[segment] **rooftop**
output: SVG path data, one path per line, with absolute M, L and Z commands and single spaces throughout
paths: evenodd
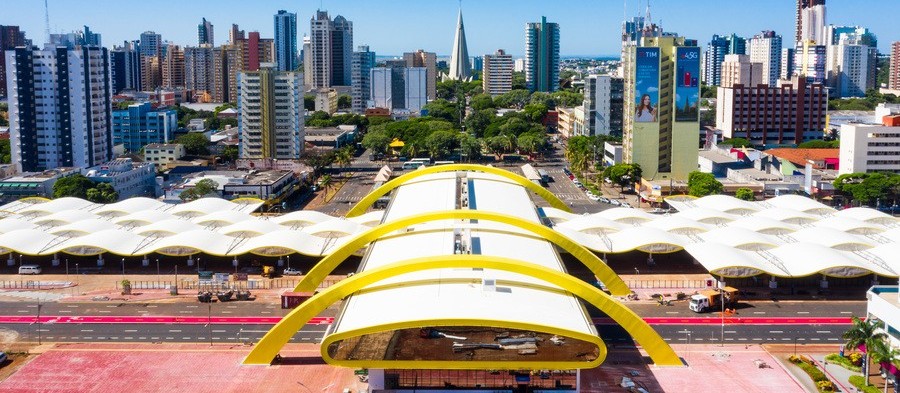
M 827 160 L 835 160 L 839 158 L 840 153 L 840 149 L 814 149 L 792 148 L 777 148 L 773 149 L 765 150 L 765 153 L 788 161 L 800 167 L 804 167 L 807 163 L 808 160 L 819 162 Z
M 78 168 L 70 167 L 64 167 L 38 172 L 27 172 L 8 178 L 1 180 L 4 182 L 33 182 L 38 181 L 38 182 L 53 178 L 63 174 L 78 170 Z
M 184 145 L 178 144 L 166 144 L 156 143 L 152 143 L 145 146 L 145 150 L 148 149 L 153 149 L 172 148 L 176 148 Z

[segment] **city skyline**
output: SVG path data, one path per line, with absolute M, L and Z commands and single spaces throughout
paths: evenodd
M 401 56 L 403 52 L 424 49 L 443 57 L 450 53 L 459 3 L 455 1 L 435 1 L 419 3 L 407 0 L 393 1 L 372 8 L 361 0 L 307 2 L 298 8 L 296 2 L 270 1 L 249 5 L 235 1 L 184 3 L 169 1 L 128 4 L 129 13 L 141 16 L 141 24 L 127 18 L 109 18 L 107 13 L 95 13 L 96 8 L 122 9 L 121 3 L 99 0 L 90 10 L 68 2 L 50 1 L 51 33 L 78 31 L 85 25 L 103 35 L 103 44 L 108 47 L 137 39 L 142 32 L 152 30 L 162 35 L 163 39 L 182 45 L 194 45 L 197 39 L 197 25 L 204 18 L 214 25 L 215 36 L 226 37 L 231 24 L 239 24 L 245 31 L 259 31 L 263 37 L 274 37 L 272 17 L 279 9 L 297 13 L 299 38 L 309 33 L 309 20 L 319 6 L 335 15 L 342 15 L 354 23 L 355 43 L 368 45 L 380 55 Z M 623 10 L 623 3 L 608 1 L 600 5 L 588 0 L 566 0 L 549 5 L 545 2 L 531 1 L 518 2 L 503 0 L 494 2 L 463 2 L 462 7 L 465 14 L 470 56 L 492 53 L 500 47 L 517 58 L 524 55 L 525 40 L 524 25 L 543 16 L 559 23 L 562 34 L 560 46 L 562 56 L 616 57 L 620 50 L 621 23 L 624 16 L 645 15 L 645 1 L 628 1 L 628 10 Z M 794 28 L 794 2 L 763 0 L 754 2 L 754 7 L 739 7 L 709 0 L 697 0 L 688 7 L 670 2 L 653 1 L 651 11 L 654 23 L 660 23 L 665 30 L 704 42 L 714 34 L 734 33 L 749 37 L 762 30 L 774 30 L 785 39 L 785 45 L 791 44 Z M 858 25 L 870 28 L 879 38 L 879 52 L 889 54 L 890 42 L 900 40 L 900 33 L 893 29 L 890 20 L 876 16 L 900 12 L 900 3 L 877 3 L 873 0 L 849 1 L 829 1 L 828 24 Z M 35 1 L 8 4 L 6 16 L 0 24 L 19 25 L 36 44 L 45 41 L 43 7 Z M 403 23 L 386 23 L 387 18 L 403 18 Z M 570 12 L 593 8 L 597 12 Z M 171 7 L 178 7 L 179 13 L 170 13 Z M 702 11 L 702 23 L 694 23 Z M 871 12 L 877 4 L 880 11 L 876 14 Z M 502 19 L 495 18 L 498 13 L 505 15 Z M 742 18 L 731 18 L 739 13 Z

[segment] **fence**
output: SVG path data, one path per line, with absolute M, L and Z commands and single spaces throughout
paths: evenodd
M 182 280 L 178 281 L 178 289 L 189 290 L 210 290 L 227 289 L 242 290 L 265 289 L 293 289 L 300 282 L 299 278 L 279 278 L 268 280 L 228 281 L 218 281 Z M 130 281 L 131 288 L 144 290 L 151 289 L 169 289 L 171 285 L 175 285 L 175 281 L 153 281 L 138 280 L 134 281 Z M 328 278 L 318 285 L 318 289 L 325 289 L 338 282 L 341 278 Z M 116 281 L 116 290 L 121 289 L 121 281 Z M 8 288 L 3 283 L 10 283 L 9 281 L 5 282 L 0 281 L 0 288 Z
M 0 289 L 35 289 L 39 290 L 44 289 L 57 289 L 70 287 L 74 285 L 72 282 L 64 281 L 40 281 L 28 280 L 24 281 L 20 280 L 5 280 L 0 282 Z
M 625 282 L 628 287 L 632 289 L 681 289 L 704 288 L 706 284 L 705 280 L 662 280 L 655 279 L 651 280 L 626 280 Z

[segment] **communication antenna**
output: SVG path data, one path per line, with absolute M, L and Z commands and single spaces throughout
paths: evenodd
M 50 42 L 50 24 L 49 11 L 48 0 L 44 0 L 45 12 L 45 33 L 47 42 Z

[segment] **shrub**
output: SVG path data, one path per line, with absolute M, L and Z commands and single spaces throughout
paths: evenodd
M 851 363 L 855 366 L 861 367 L 864 356 L 863 354 L 858 352 L 854 352 L 848 356 Z
M 865 393 L 881 393 L 881 391 L 872 385 L 866 385 L 865 379 L 863 376 L 856 375 L 849 377 L 848 382 L 858 389 Z
M 857 372 L 861 372 L 861 364 L 862 354 L 854 353 L 846 357 L 842 357 L 836 353 L 826 355 L 825 359 L 830 363 L 836 364 L 849 370 Z M 856 361 L 853 359 L 856 358 Z
M 821 381 L 817 382 L 817 388 L 818 388 L 820 392 L 830 392 L 834 391 L 834 384 L 830 381 Z

